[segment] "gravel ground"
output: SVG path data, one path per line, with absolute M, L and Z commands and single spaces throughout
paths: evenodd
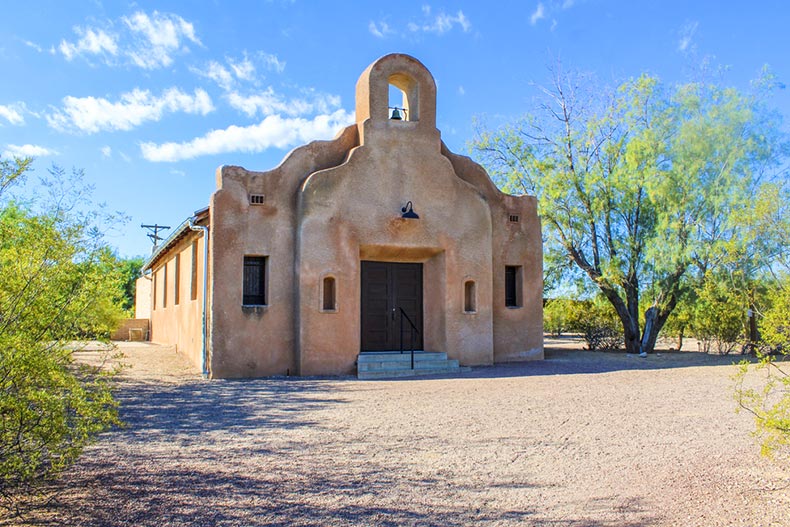
M 646 358 L 557 348 L 547 350 L 546 361 L 474 369 L 460 377 L 391 381 L 360 381 L 350 378 L 271 379 L 244 381 L 207 381 L 195 376 L 171 348 L 145 344 L 122 344 L 127 364 L 119 393 L 126 427 L 104 434 L 63 477 L 64 489 L 40 524 L 86 526 L 251 526 L 255 525 L 338 526 L 710 526 L 790 526 L 790 472 L 786 464 L 760 459 L 749 415 L 734 413 L 732 358 L 696 353 L 663 353 Z

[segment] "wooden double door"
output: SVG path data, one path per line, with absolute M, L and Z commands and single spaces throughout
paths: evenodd
M 421 263 L 405 263 L 361 261 L 361 351 L 387 351 L 400 349 L 402 327 L 402 340 L 404 349 L 422 349 L 423 345 L 423 271 Z M 411 325 L 401 313 L 401 309 L 416 327 L 416 331 L 412 331 Z

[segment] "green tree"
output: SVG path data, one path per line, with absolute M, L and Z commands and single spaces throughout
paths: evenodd
M 689 274 L 703 274 L 718 264 L 725 244 L 738 235 L 733 218 L 749 213 L 749 197 L 759 189 L 761 175 L 775 160 L 780 145 L 778 123 L 763 106 L 763 91 L 748 95 L 713 84 L 691 83 L 673 87 L 664 86 L 657 78 L 646 75 L 623 83 L 614 91 L 596 88 L 589 80 L 556 73 L 551 88 L 542 90 L 544 100 L 537 115 L 529 116 L 494 131 L 481 129 L 473 146 L 497 183 L 507 191 L 532 193 L 538 196 L 540 213 L 548 239 L 546 253 L 561 254 L 576 265 L 609 302 L 620 320 L 627 352 L 642 353 L 653 351 L 658 334 L 687 288 Z
M 123 280 L 123 298 L 121 304 L 128 317 L 133 317 L 135 305 L 136 283 L 137 279 L 141 276 L 141 270 L 145 260 L 142 256 L 124 259 L 116 258 Z
M 49 479 L 78 457 L 84 446 L 97 434 L 118 422 L 115 402 L 112 397 L 108 373 L 75 364 L 68 342 L 82 336 L 107 334 L 122 312 L 116 303 L 122 295 L 120 275 L 94 223 L 98 216 L 77 214 L 73 197 L 84 203 L 84 193 L 62 194 L 54 181 L 50 186 L 58 193 L 48 202 L 53 206 L 42 212 L 9 200 L 0 193 L 0 506 L 11 508 L 40 483 Z M 30 166 L 30 160 L 2 161 L 0 176 L 0 189 L 7 190 L 10 186 L 1 183 L 20 181 Z M 70 179 L 56 166 L 52 171 L 53 179 L 61 182 Z

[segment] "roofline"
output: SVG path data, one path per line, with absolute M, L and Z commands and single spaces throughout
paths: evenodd
M 193 216 L 187 218 L 164 240 L 161 245 L 155 247 L 150 257 L 144 263 L 141 269 L 141 273 L 144 273 L 152 268 L 153 264 L 160 259 L 158 258 L 170 249 L 182 238 L 187 231 L 191 231 L 191 225 L 208 218 L 209 207 L 207 206 L 194 212 Z

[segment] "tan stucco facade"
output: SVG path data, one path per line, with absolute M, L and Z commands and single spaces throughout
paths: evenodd
M 542 243 L 535 197 L 501 194 L 480 165 L 447 150 L 436 127 L 436 85 L 429 71 L 415 58 L 394 53 L 377 60 L 363 72 L 356 87 L 356 122 L 330 141 L 317 141 L 293 150 L 276 169 L 257 173 L 229 165 L 217 169 L 217 190 L 211 195 L 208 211 L 174 234 L 146 264 L 153 286 L 151 319 L 152 341 L 174 344 L 198 366 L 206 355 L 206 373 L 213 377 L 252 377 L 274 375 L 329 375 L 354 373 L 357 356 L 371 343 L 362 324 L 363 288 L 372 294 L 362 279 L 363 262 L 415 263 L 421 267 L 421 332 L 424 351 L 442 351 L 465 366 L 542 358 Z M 205 303 L 202 291 L 191 301 L 188 275 L 196 241 L 201 255 L 208 235 L 208 275 Z M 265 300 L 243 306 L 247 290 L 245 257 L 265 261 Z M 176 255 L 180 261 L 179 304 L 174 303 Z M 389 101 L 390 83 L 404 92 L 404 101 Z M 390 106 L 399 106 L 407 119 L 391 120 Z M 420 218 L 401 217 L 409 201 Z M 198 282 L 202 284 L 204 269 L 198 264 Z M 506 267 L 511 274 L 506 286 Z

